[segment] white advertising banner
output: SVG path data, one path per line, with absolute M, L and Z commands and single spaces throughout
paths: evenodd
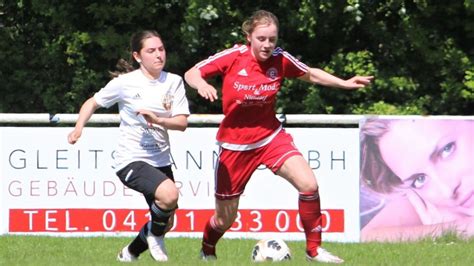
M 116 175 L 113 166 L 114 151 L 118 134 L 118 128 L 102 128 L 86 127 L 78 143 L 71 145 L 67 143 L 67 135 L 73 128 L 49 127 L 2 127 L 0 131 L 1 142 L 0 211 L 0 234 L 93 235 L 133 235 L 148 220 L 148 212 L 145 200 L 140 194 L 123 186 Z M 319 183 L 323 217 L 324 239 L 329 241 L 350 242 L 359 242 L 359 132 L 357 128 L 287 128 L 301 152 L 315 172 Z M 173 167 L 176 183 L 180 191 L 179 206 L 175 216 L 175 225 L 168 236 L 191 236 L 200 237 L 205 223 L 213 212 L 214 204 L 214 163 L 217 157 L 218 148 L 215 143 L 216 128 L 189 128 L 184 132 L 170 131 L 171 146 L 174 163 Z M 257 238 L 274 235 L 284 239 L 305 239 L 297 212 L 298 193 L 289 183 L 263 167 L 256 171 L 241 198 L 238 219 L 224 237 L 240 237 Z

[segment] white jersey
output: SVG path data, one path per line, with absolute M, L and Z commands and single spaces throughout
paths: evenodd
M 150 80 L 143 74 L 141 70 L 136 70 L 112 79 L 108 84 L 93 96 L 99 106 L 107 108 L 118 102 L 119 113 L 121 120 L 118 147 L 114 156 L 116 171 L 135 161 L 143 161 L 153 166 L 158 167 L 170 165 L 172 161 L 171 159 L 169 138 L 167 129 L 155 124 L 150 126 L 142 115 L 137 115 L 137 110 L 142 109 L 150 110 L 160 117 L 172 117 L 178 115 L 190 115 L 189 107 L 182 78 L 178 75 L 162 71 L 159 78 L 155 80 Z

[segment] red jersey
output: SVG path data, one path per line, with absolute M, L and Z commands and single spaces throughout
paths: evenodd
M 262 140 L 273 134 L 282 125 L 276 117 L 275 108 L 276 96 L 285 77 L 298 77 L 303 75 L 308 71 L 308 67 L 280 48 L 276 48 L 270 58 L 264 62 L 258 62 L 252 54 L 248 45 L 238 45 L 220 52 L 200 62 L 196 65 L 204 79 L 217 75 L 223 75 L 222 96 L 223 112 L 225 116 L 218 130 L 217 141 L 232 144 L 252 144 Z

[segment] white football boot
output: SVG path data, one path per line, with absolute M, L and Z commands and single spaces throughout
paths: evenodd
M 136 257 L 130 253 L 128 249 L 128 245 L 121 250 L 117 256 L 117 260 L 121 262 L 133 262 L 138 260 L 138 257 Z
M 146 238 L 149 248 L 151 255 L 155 261 L 163 262 L 168 261 L 167 251 L 166 250 L 164 240 L 164 235 L 160 236 L 156 236 L 154 235 L 150 232 L 148 232 L 148 236 Z
M 318 247 L 317 250 L 318 255 L 312 257 L 307 254 L 306 257 L 307 261 L 315 261 L 325 263 L 332 263 L 339 264 L 344 262 L 344 260 L 332 254 L 323 248 L 322 247 Z

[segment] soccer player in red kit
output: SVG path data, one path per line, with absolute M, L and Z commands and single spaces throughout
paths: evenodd
M 318 185 L 313 171 L 295 146 L 291 135 L 285 132 L 280 121 L 276 118 L 275 107 L 276 97 L 284 78 L 298 78 L 308 82 L 346 89 L 355 89 L 364 87 L 372 82 L 373 76 L 357 76 L 344 80 L 316 68 L 310 68 L 282 49 L 276 47 L 279 23 L 277 17 L 268 11 L 261 10 L 255 12 L 241 27 L 246 36 L 248 45 L 237 45 L 216 54 L 200 62 L 185 73 L 185 81 L 202 96 L 212 102 L 217 99 L 217 90 L 205 80 L 216 75 L 223 76 L 222 97 L 224 119 L 220 125 L 217 135 L 217 141 L 220 146 L 219 157 L 216 168 L 215 196 L 216 200 L 215 212 L 205 226 L 202 243 L 201 258 L 205 260 L 216 259 L 216 243 L 232 225 L 237 215 L 240 196 L 254 171 L 261 163 L 278 175 L 289 181 L 299 191 L 299 214 L 305 232 L 307 260 L 334 263 L 343 263 L 342 259 L 330 253 L 321 247 L 321 215 Z

